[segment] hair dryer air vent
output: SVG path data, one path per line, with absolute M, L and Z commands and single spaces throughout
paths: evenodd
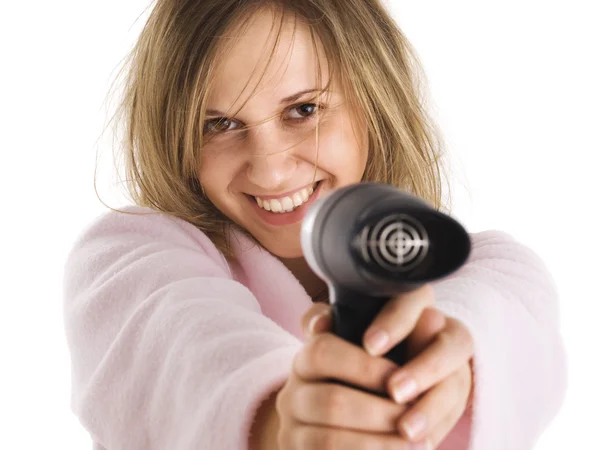
M 362 258 L 366 264 L 376 264 L 382 269 L 393 272 L 406 272 L 418 265 L 426 257 L 429 246 L 429 238 L 425 228 L 416 218 L 403 214 L 391 214 L 382 218 L 373 226 L 367 224 L 362 230 L 359 236 L 358 244 Z

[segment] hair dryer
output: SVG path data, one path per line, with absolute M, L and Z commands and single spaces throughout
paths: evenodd
M 361 347 L 364 333 L 386 303 L 400 293 L 416 289 L 425 283 L 441 278 L 457 270 L 468 258 L 471 248 L 470 236 L 461 225 L 452 218 L 434 209 L 422 199 L 390 185 L 375 183 L 359 183 L 341 188 L 314 202 L 302 222 L 301 243 L 305 259 L 315 273 L 327 283 L 333 316 L 333 334 Z M 400 365 L 406 362 L 402 342 L 383 356 Z

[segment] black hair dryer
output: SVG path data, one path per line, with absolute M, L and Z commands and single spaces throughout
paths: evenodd
M 469 235 L 461 225 L 452 218 L 434 209 L 422 199 L 390 185 L 375 183 L 358 183 L 338 189 L 312 205 L 302 222 L 301 240 L 304 257 L 315 273 L 327 283 L 333 316 L 333 334 L 361 347 L 363 335 L 384 305 L 393 297 L 401 293 L 416 289 L 425 283 L 444 277 L 461 267 L 470 254 L 471 246 Z M 401 342 L 383 356 L 400 365 L 406 362 Z

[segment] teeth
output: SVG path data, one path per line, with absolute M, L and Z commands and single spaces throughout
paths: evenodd
M 258 206 L 268 211 L 271 211 L 275 213 L 289 212 L 300 206 L 306 202 L 314 191 L 315 184 L 314 186 L 307 188 L 295 193 L 291 196 L 288 196 L 277 199 L 266 200 L 255 196 Z
M 281 203 L 277 200 L 270 200 L 271 210 L 271 211 L 276 212 L 281 212 L 283 208 L 282 207 Z
M 287 212 L 288 212 L 294 209 L 294 207 L 293 200 L 289 197 L 284 197 L 281 201 L 282 209 Z
M 292 198 L 293 200 L 293 205 L 296 207 L 300 206 L 303 202 L 302 195 L 301 197 L 300 193 L 295 193 Z

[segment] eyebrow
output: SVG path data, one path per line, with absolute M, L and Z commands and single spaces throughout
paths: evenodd
M 283 104 L 294 101 L 303 95 L 308 93 L 324 91 L 322 89 L 312 88 L 313 89 L 308 89 L 300 91 L 294 94 L 284 98 L 280 102 L 280 104 Z M 213 109 L 206 109 L 206 115 L 210 115 L 225 116 L 226 114 L 220 111 Z

